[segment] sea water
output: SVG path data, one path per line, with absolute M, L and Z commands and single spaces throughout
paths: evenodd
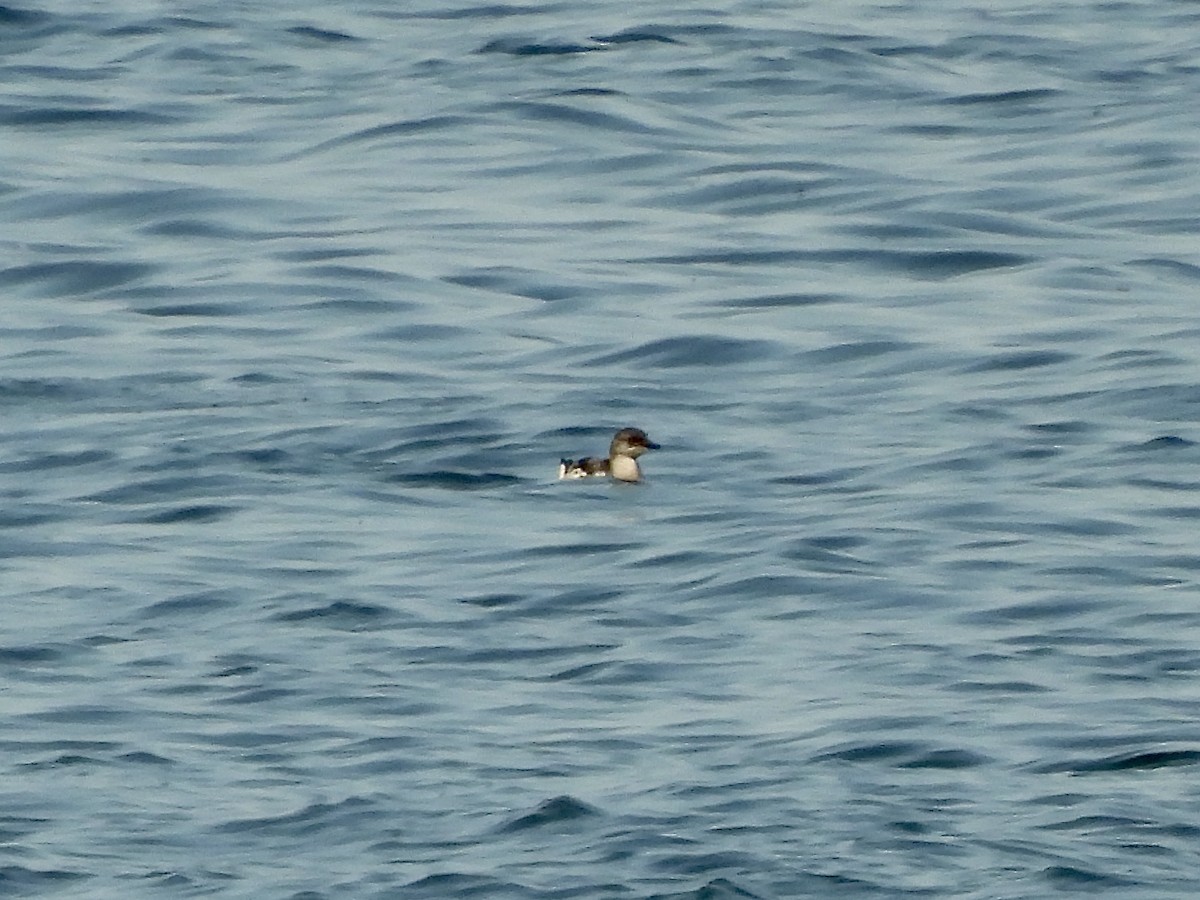
M 0 289 L 0 597 L 0 893 L 19 897 L 1042 898 L 1063 893 L 1192 898 L 1200 888 L 1200 427 L 1200 206 L 1195 3 L 734 3 L 723 8 L 649 3 L 79 4 L 0 6 Z M 644 456 L 645 485 L 555 481 L 559 457 L 601 453 L 622 426 L 642 427 L 664 448 Z

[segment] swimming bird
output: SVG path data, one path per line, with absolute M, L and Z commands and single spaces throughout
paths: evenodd
M 568 479 L 610 476 L 620 481 L 636 482 L 641 480 L 641 471 L 636 459 L 648 450 L 660 449 L 660 445 L 651 441 L 643 430 L 635 428 L 624 428 L 616 433 L 611 443 L 608 458 L 585 457 L 577 460 L 562 459 L 559 468 L 559 479 Z

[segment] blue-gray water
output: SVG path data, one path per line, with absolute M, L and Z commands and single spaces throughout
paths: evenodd
M 0 893 L 13 896 L 324 898 L 1036 898 L 1081 892 L 1125 898 L 1195 897 L 1200 888 L 1200 179 L 1200 7 L 1193 3 L 764 3 L 741 0 L 724 9 L 650 2 L 456 6 L 425 4 L 52 3 L 0 7 L 0 491 Z M 558 456 L 600 452 L 622 425 L 642 426 L 665 448 L 645 457 L 645 486 L 554 481 Z

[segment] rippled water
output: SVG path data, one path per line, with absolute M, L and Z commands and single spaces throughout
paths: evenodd
M 1 572 L 0 893 L 22 896 L 737 898 L 847 897 L 1034 898 L 1083 891 L 1121 897 L 1193 897 L 1200 888 L 1200 593 L 1200 389 L 1196 4 L 739 4 L 724 10 L 656 4 L 432 5 L 68 4 L 2 7 L 0 408 Z M 621 425 L 643 426 L 659 443 L 643 486 L 554 481 L 559 456 L 599 452 Z

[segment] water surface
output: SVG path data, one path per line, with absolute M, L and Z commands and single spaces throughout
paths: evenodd
M 1200 11 L 1185 5 L 740 4 L 721 11 L 652 4 L 266 7 L 195 2 L 169 9 L 0 6 L 2 263 L 0 492 L 2 893 L 23 896 L 786 898 L 825 897 L 1039 898 L 1082 891 L 1119 897 L 1193 897 L 1197 890 L 1200 505 L 1197 158 L 1195 37 Z M 600 452 L 624 425 L 644 427 L 664 448 L 645 457 L 646 485 L 555 482 L 558 456 Z

